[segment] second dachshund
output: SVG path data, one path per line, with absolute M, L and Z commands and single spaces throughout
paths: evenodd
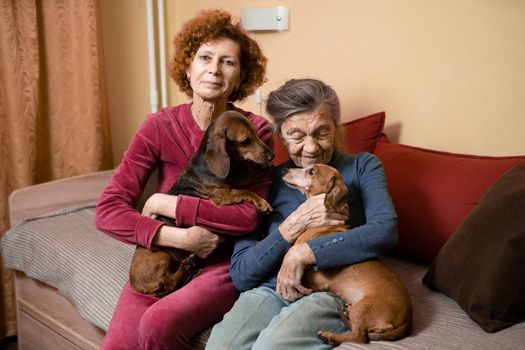
M 340 334 L 328 332 L 319 332 L 319 337 L 324 341 L 331 344 L 339 344 L 345 342 L 366 343 L 370 340 L 395 340 L 405 337 L 411 332 L 412 310 L 410 299 L 407 290 L 397 276 L 379 260 L 374 259 L 339 268 L 335 268 L 318 271 L 308 270 L 303 277 L 303 283 L 314 291 L 329 291 L 341 298 L 347 304 L 341 313 L 341 318 L 351 332 Z M 326 192 L 325 204 L 333 210 L 338 211 L 343 210 L 348 211 L 347 199 L 348 195 L 348 190 L 339 172 L 333 167 L 322 164 L 316 164 L 312 167 L 288 169 L 284 174 L 283 179 L 286 184 L 304 193 L 308 197 Z M 343 231 L 349 228 L 344 226 L 330 226 L 307 229 L 294 243 L 301 243 L 314 238 Z

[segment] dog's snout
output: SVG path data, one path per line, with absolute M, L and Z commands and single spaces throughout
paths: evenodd
M 272 161 L 275 157 L 274 153 L 271 151 L 267 151 L 265 157 L 266 155 L 266 160 L 268 161 Z

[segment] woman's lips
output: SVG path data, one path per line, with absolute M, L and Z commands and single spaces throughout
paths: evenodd
M 221 85 L 222 84 L 218 82 L 214 82 L 206 81 L 202 83 L 206 86 L 213 87 L 220 87 Z

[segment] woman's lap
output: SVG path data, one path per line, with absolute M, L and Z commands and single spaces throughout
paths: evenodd
M 235 303 L 232 309 L 227 313 L 219 324 L 215 325 L 208 341 L 206 349 L 234 349 L 238 350 L 251 349 L 251 345 L 256 341 L 259 334 L 281 310 L 287 303 L 282 301 L 276 296 L 274 292 L 267 288 L 261 287 L 244 292 Z
M 175 347 L 179 349 L 190 348 L 189 343 L 191 338 L 220 320 L 224 314 L 230 309 L 238 295 L 229 276 L 229 262 L 224 262 L 206 267 L 186 286 L 161 299 L 139 294 L 133 291 L 128 282 L 122 292 L 105 339 L 101 349 L 166 349 Z
M 324 330 L 343 332 L 347 329 L 338 316 L 344 303 L 338 298 L 328 293 L 314 293 L 291 303 L 282 300 L 270 288 L 260 287 L 243 293 L 230 312 L 226 314 L 222 322 L 215 326 L 209 339 L 207 349 L 213 350 L 226 349 L 262 349 L 266 350 L 275 349 L 329 349 L 333 347 L 323 343 L 317 336 L 317 331 Z

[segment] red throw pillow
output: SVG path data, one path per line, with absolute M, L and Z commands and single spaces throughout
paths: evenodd
M 426 262 L 430 262 L 466 216 L 476 205 L 485 192 L 496 179 L 515 165 L 525 165 L 525 156 L 499 157 L 489 157 L 448 153 L 391 143 L 382 139 L 377 145 L 374 153 L 379 157 L 383 164 L 389 188 L 398 216 L 398 233 L 399 241 L 396 253 Z
M 344 151 L 355 154 L 362 152 L 374 152 L 376 145 L 382 134 L 385 121 L 385 112 L 380 112 L 362 118 L 345 123 L 343 125 L 345 132 L 345 149 Z M 274 137 L 274 149 L 275 157 L 273 163 L 277 165 L 287 160 L 288 158 L 288 153 L 279 136 L 275 134 Z
M 288 152 L 286 148 L 283 144 L 281 139 L 277 132 L 274 132 L 273 139 L 273 145 L 274 143 L 273 149 L 275 157 L 273 160 L 273 165 L 278 165 L 282 163 L 288 159 Z
M 352 154 L 357 154 L 361 152 L 368 152 L 373 153 L 382 135 L 385 122 L 385 112 L 380 112 L 344 124 L 345 132 L 345 141 L 346 147 L 345 151 Z

